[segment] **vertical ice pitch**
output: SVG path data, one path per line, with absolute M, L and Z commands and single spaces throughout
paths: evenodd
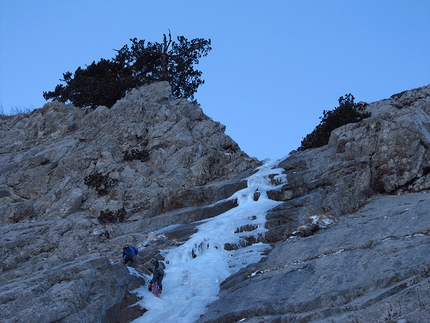
M 148 311 L 133 322 L 153 322 L 159 320 L 166 322 L 193 322 L 204 312 L 206 306 L 217 298 L 220 283 L 234 273 L 252 263 L 259 262 L 263 256 L 262 252 L 269 247 L 261 242 L 250 244 L 249 241 L 256 242 L 260 236 L 265 234 L 266 212 L 279 203 L 268 199 L 266 192 L 286 183 L 286 177 L 282 174 L 283 168 L 276 168 L 279 160 L 266 160 L 256 173 L 248 178 L 248 187 L 235 193 L 230 199 L 237 199 L 238 206 L 218 216 L 202 222 L 198 227 L 198 232 L 192 235 L 189 240 L 180 246 L 166 250 L 164 254 L 167 265 L 166 270 L 166 276 L 163 282 L 163 293 L 161 299 L 155 298 L 143 286 L 136 291 L 143 297 L 139 304 Z M 257 191 L 259 195 L 258 201 L 253 196 Z

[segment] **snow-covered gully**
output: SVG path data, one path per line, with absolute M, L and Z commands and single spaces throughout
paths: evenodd
M 133 322 L 194 322 L 205 310 L 206 306 L 217 298 L 220 283 L 234 273 L 250 264 L 261 260 L 268 245 L 258 241 L 265 233 L 266 212 L 280 203 L 267 198 L 266 192 L 286 183 L 286 176 L 282 174 L 283 168 L 277 168 L 278 160 L 267 160 L 263 166 L 259 167 L 258 171 L 247 179 L 248 184 L 246 188 L 235 193 L 230 199 L 237 199 L 238 206 L 216 217 L 202 221 L 198 226 L 198 232 L 192 235 L 189 240 L 182 244 L 164 251 L 166 266 L 166 275 L 163 281 L 163 293 L 161 298 L 153 297 L 147 290 L 145 285 L 135 291 L 144 298 L 138 303 L 148 311 Z M 248 241 L 257 242 L 252 244 Z

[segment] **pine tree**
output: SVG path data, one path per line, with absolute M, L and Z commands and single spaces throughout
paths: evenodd
M 163 43 L 154 43 L 143 40 L 131 39 L 131 46 L 125 45 L 120 49 L 116 51 L 116 57 L 112 59 L 101 59 L 98 63 L 94 61 L 85 68 L 78 67 L 73 75 L 70 71 L 63 74 L 61 81 L 67 85 L 60 84 L 56 86 L 54 91 L 43 92 L 43 96 L 47 100 L 51 99 L 63 102 L 70 102 L 77 107 L 96 107 L 100 105 L 104 105 L 110 108 L 118 100 L 125 96 L 132 89 L 147 84 L 159 81 L 168 81 L 172 88 L 173 95 L 178 98 L 182 97 L 194 100 L 194 95 L 200 85 L 205 83 L 201 78 L 202 72 L 195 69 L 194 65 L 199 63 L 199 59 L 206 56 L 212 48 L 210 39 L 197 38 L 190 41 L 183 36 L 177 37 L 177 42 L 173 41 L 169 30 L 169 35 L 163 34 Z

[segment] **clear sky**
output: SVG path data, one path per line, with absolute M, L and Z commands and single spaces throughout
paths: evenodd
M 65 71 L 75 72 L 76 68 L 104 58 L 109 59 L 116 55 L 113 49 L 119 49 L 133 37 L 161 43 L 163 34 L 171 30 L 173 38 L 182 35 L 189 39 L 204 38 L 212 40 L 212 50 L 197 67 L 203 72 L 204 85 L 199 88 L 196 97 L 207 115 L 227 126 L 226 133 L 232 137 L 247 154 L 260 159 L 282 157 L 299 146 L 302 139 L 315 128 L 323 111 L 336 108 L 340 96 L 351 92 L 357 101 L 371 102 L 387 98 L 395 93 L 430 84 L 430 0 L 372 0 L 350 1 L 339 0 L 313 1 L 238 0 L 234 1 L 172 0 L 142 1 L 120 0 L 27 1 L 21 0 L 2 0 L 0 4 L 0 103 L 4 113 L 39 108 L 45 103 L 41 92 L 53 90 Z

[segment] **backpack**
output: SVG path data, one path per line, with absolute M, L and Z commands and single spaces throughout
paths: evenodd
M 159 261 L 158 264 L 159 262 L 159 266 L 157 270 L 158 275 L 163 276 L 165 275 L 164 268 L 165 270 L 165 266 L 164 262 Z
M 156 271 L 159 277 L 160 276 L 164 276 L 164 273 L 165 275 L 163 268 L 161 266 L 157 269 L 156 270 Z
M 131 253 L 137 255 L 138 253 L 138 249 L 131 247 L 129 247 L 131 252 L 133 252 Z
M 131 255 L 132 257 L 135 253 L 136 256 L 138 254 L 138 250 L 132 247 L 129 246 L 128 245 L 124 251 L 124 255 L 127 256 Z

